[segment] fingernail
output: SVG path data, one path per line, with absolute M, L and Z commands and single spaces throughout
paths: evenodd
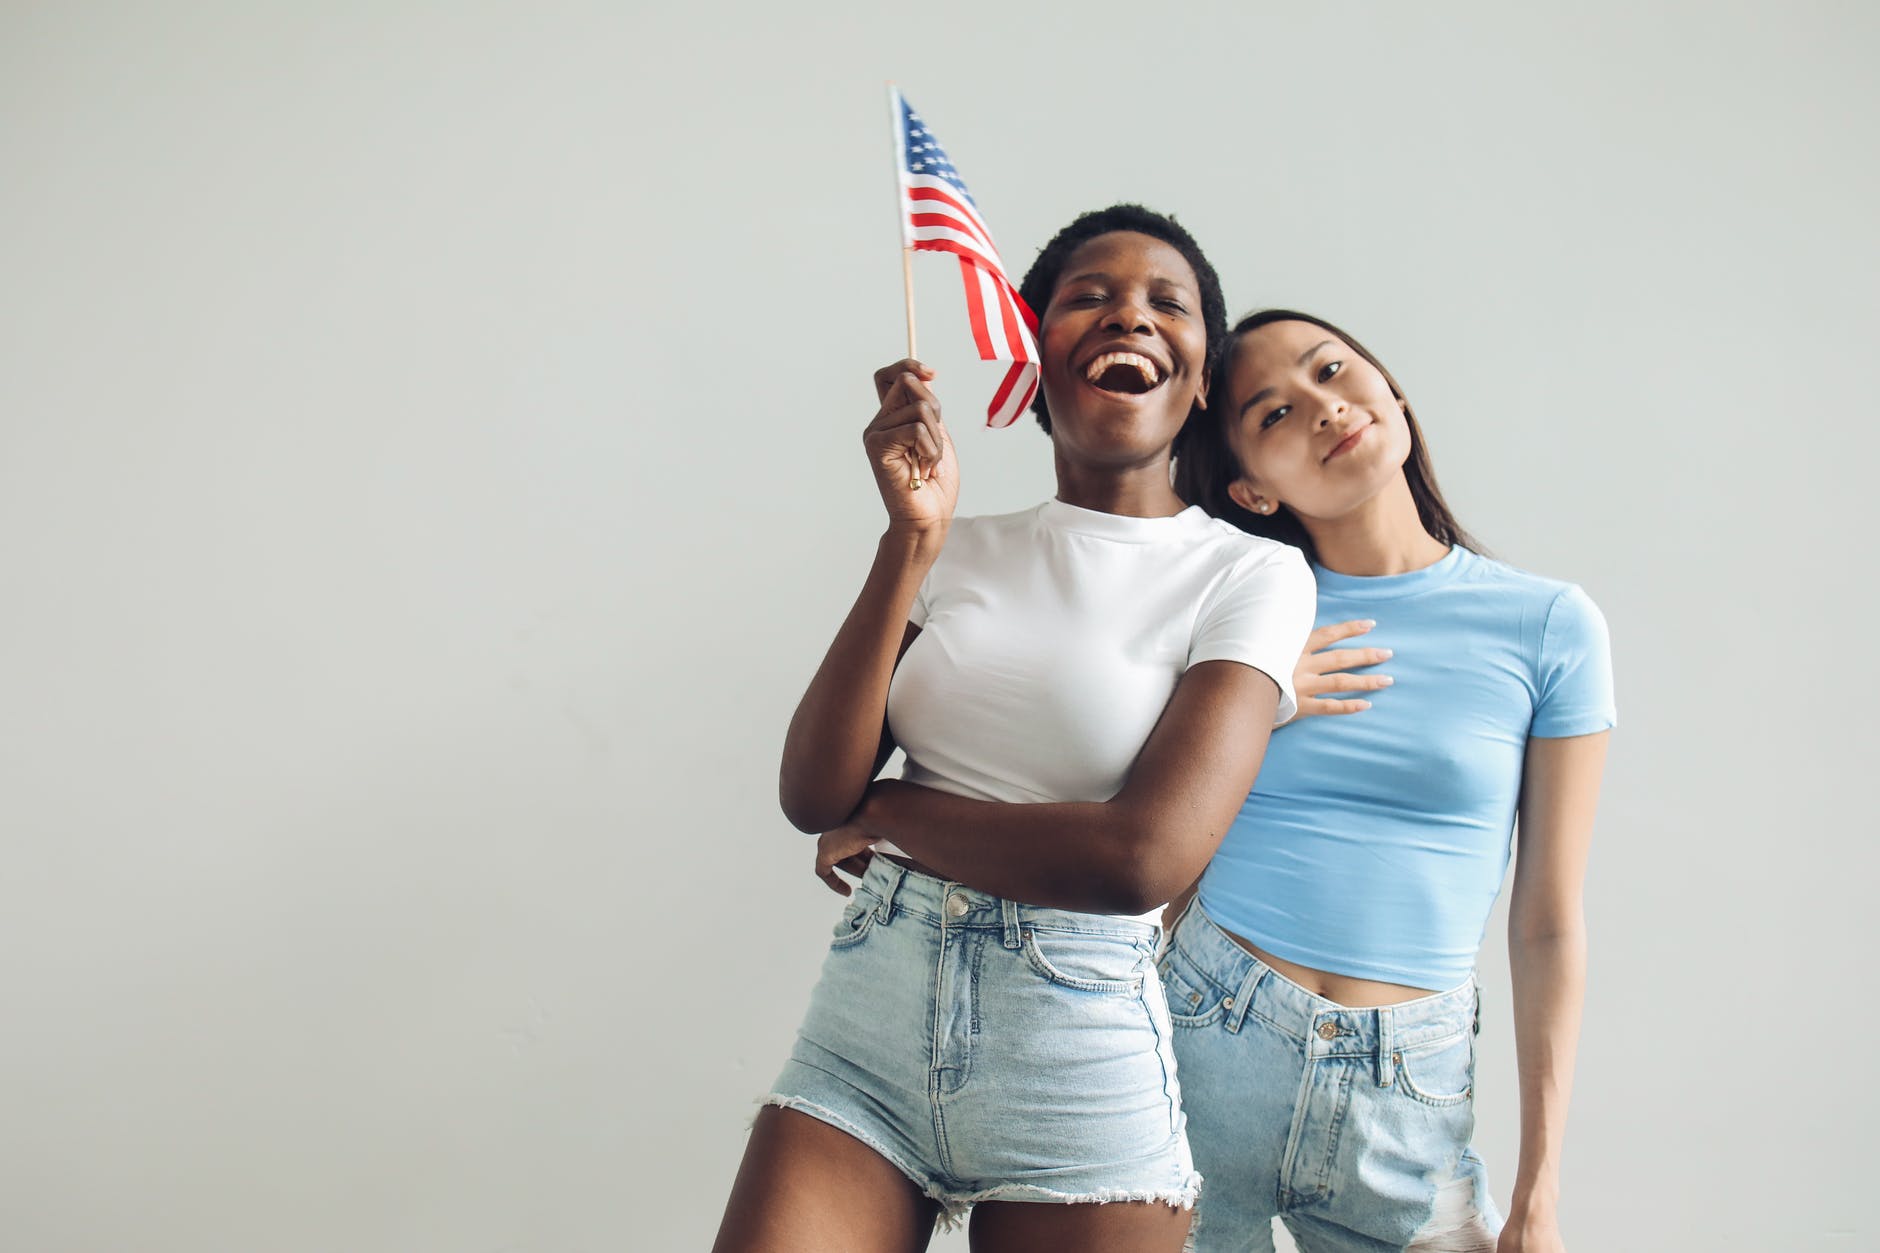
M 1368 619 L 1359 620 L 1364 627 L 1374 627 L 1376 624 L 1376 620 Z
M 1381 657 L 1386 658 L 1394 657 L 1394 650 L 1387 648 L 1378 650 Z
M 1380 676 L 1378 680 L 1380 686 L 1391 686 L 1394 682 L 1394 678 L 1387 676 Z
M 1371 708 L 1371 702 L 1364 700 L 1359 700 L 1354 702 L 1357 708 L 1362 710 Z

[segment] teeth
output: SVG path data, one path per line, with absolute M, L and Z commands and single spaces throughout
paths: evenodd
M 1139 354 L 1128 352 L 1110 352 L 1102 355 L 1089 364 L 1086 371 L 1087 380 L 1094 383 L 1109 368 L 1116 365 L 1126 365 L 1137 369 L 1148 384 L 1152 387 L 1161 381 L 1160 371 L 1154 362 Z

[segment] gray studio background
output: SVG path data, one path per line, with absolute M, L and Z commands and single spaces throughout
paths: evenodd
M 880 520 L 858 438 L 874 407 L 868 373 L 902 352 L 884 77 L 896 76 L 960 165 L 1016 269 L 1073 213 L 1125 197 L 1177 211 L 1218 261 L 1233 309 L 1292 303 L 1349 325 L 1395 369 L 1421 412 L 1450 501 L 1499 556 L 1586 585 L 1612 622 L 1622 702 L 1589 885 L 1593 974 L 1564 1176 L 1564 1230 L 1575 1251 L 1871 1249 L 1871 994 L 1874 348 L 1880 326 L 1874 9 L 1850 4 L 902 5 L 0 4 L 0 1246 L 23 1253 L 577 1253 L 707 1246 L 759 1095 L 785 1053 L 835 908 L 773 800 L 784 723 L 863 573 Z M 923 336 L 962 452 L 965 512 L 1020 509 L 1052 492 L 1048 443 L 1034 428 L 979 425 L 997 368 L 973 362 L 950 263 L 916 259 Z M 1504 1202 L 1514 1173 L 1516 1106 L 1501 919 L 1488 941 L 1479 1141 Z

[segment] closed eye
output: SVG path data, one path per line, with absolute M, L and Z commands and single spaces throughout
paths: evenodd
M 1164 298 L 1155 302 L 1159 307 L 1164 308 L 1176 314 L 1184 314 L 1188 311 L 1185 305 L 1175 299 Z

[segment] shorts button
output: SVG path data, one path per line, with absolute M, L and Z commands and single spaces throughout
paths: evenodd
M 950 917 L 957 918 L 961 917 L 969 911 L 970 905 L 968 901 L 963 895 L 953 894 L 948 897 L 945 907 L 946 912 Z
M 1233 997 L 1230 996 L 1223 999 L 1223 1007 L 1230 1010 L 1234 1007 L 1235 1001 Z
M 1321 1039 L 1329 1041 L 1335 1038 L 1339 1033 L 1338 1028 L 1334 1022 L 1328 1020 L 1323 1022 L 1317 1029 L 1317 1033 Z
M 1191 1004 L 1198 1004 L 1201 1000 L 1201 995 L 1198 993 L 1190 993 L 1189 1000 Z

